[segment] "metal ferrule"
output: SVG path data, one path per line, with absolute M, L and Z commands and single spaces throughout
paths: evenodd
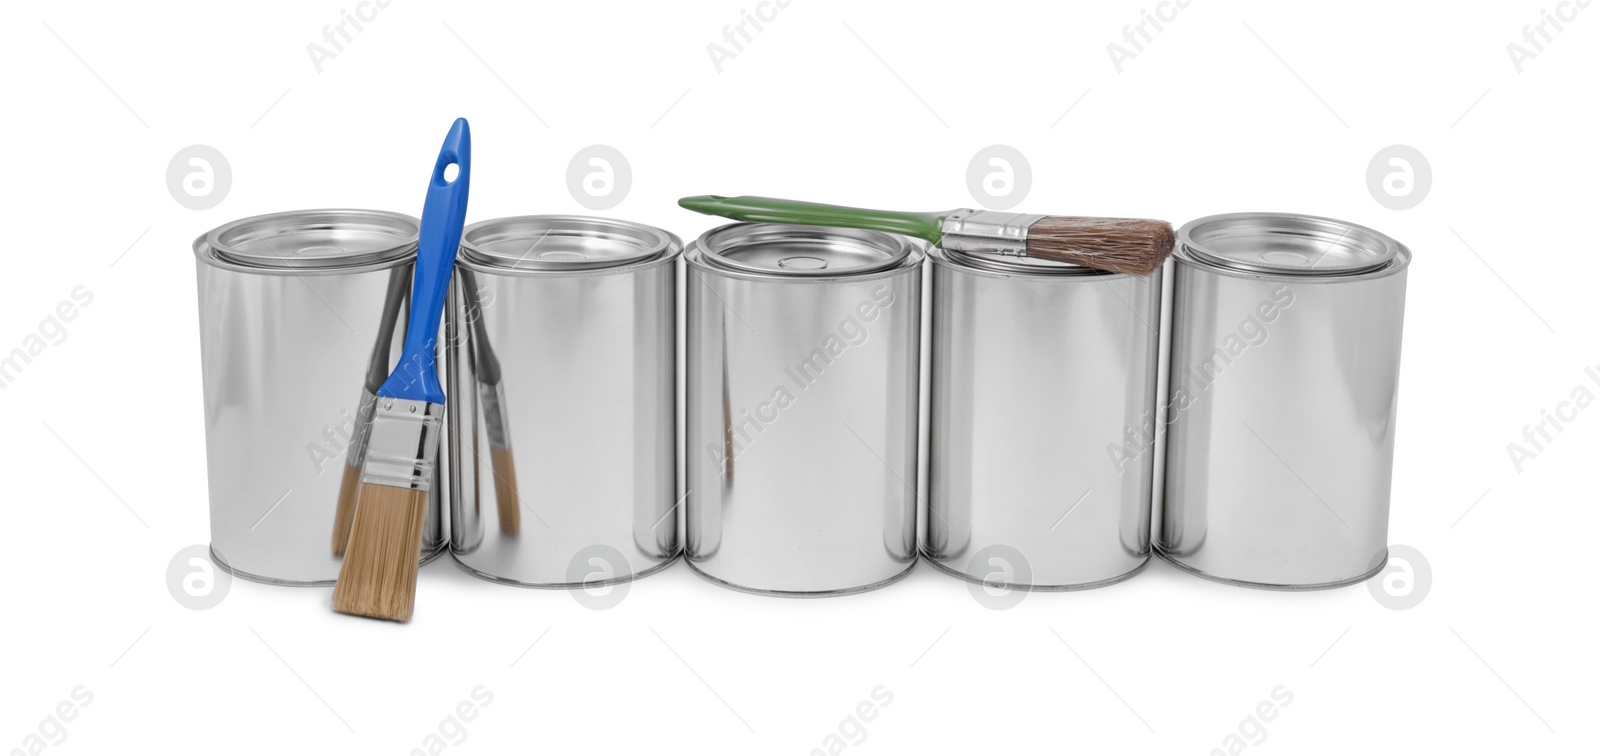
M 362 479 L 363 484 L 373 484 L 425 491 L 430 488 L 445 405 L 426 402 L 379 397 L 371 428 L 366 441 L 366 454 Z
M 485 382 L 480 385 L 479 395 L 483 405 L 483 416 L 490 443 L 494 447 L 502 449 L 509 447 L 509 440 L 506 429 L 506 418 L 504 406 L 504 385 L 498 382 L 493 383 Z
M 941 221 L 941 247 L 950 250 L 1019 256 L 1026 256 L 1026 241 L 1029 228 L 1046 215 L 963 209 L 952 213 Z
M 346 464 L 358 468 L 362 466 L 377 404 L 377 397 L 369 391 L 363 390 L 361 401 L 357 408 L 357 412 L 350 440 L 346 452 Z

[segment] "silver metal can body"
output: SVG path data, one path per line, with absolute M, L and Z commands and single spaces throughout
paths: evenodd
M 1163 557 L 1186 571 L 1223 582 L 1286 590 L 1326 588 L 1361 582 L 1385 566 L 1406 273 L 1412 254 L 1404 246 L 1370 229 L 1329 219 L 1283 214 L 1251 213 L 1207 217 L 1180 229 L 1173 290 L 1164 501 L 1159 508 L 1156 548 Z
M 762 224 L 734 224 L 709 231 L 687 250 L 686 557 L 695 572 L 723 586 L 755 593 L 794 596 L 836 595 L 875 589 L 901 578 L 915 567 L 921 300 L 921 267 L 927 247 L 911 239 L 873 232 Z
M 1108 274 L 1077 267 L 934 250 L 928 510 L 923 520 L 923 555 L 941 570 L 968 580 L 1028 590 L 1072 590 L 1108 585 L 1135 575 L 1148 563 L 1162 274 L 1143 277 Z
M 337 579 L 340 566 L 332 541 L 346 457 L 365 389 L 374 391 L 399 355 L 416 246 L 417 220 L 404 215 L 363 210 L 319 210 L 257 216 L 220 227 L 195 241 L 212 554 L 219 565 L 240 577 L 274 584 L 329 585 Z M 438 555 L 444 544 L 439 490 L 436 480 L 424 531 L 421 560 Z
M 600 585 L 633 579 L 663 569 L 677 558 L 676 290 L 681 241 L 665 231 L 621 221 L 571 216 L 524 216 L 475 223 L 465 231 L 447 318 L 449 415 L 453 430 L 447 438 L 452 467 L 451 555 L 467 572 L 491 581 L 533 587 Z

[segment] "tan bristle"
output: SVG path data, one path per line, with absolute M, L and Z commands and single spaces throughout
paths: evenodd
M 1028 256 L 1114 272 L 1138 275 L 1147 275 L 1159 269 L 1173 251 L 1176 237 L 1172 226 L 1164 221 L 1139 219 L 1049 216 L 1035 223 L 1027 230 L 1026 247 Z
M 491 459 L 500 528 L 503 533 L 514 536 L 520 532 L 520 505 L 517 490 L 514 464 L 511 449 L 491 445 Z
M 334 556 L 342 557 L 346 550 L 357 505 L 357 500 L 362 473 L 361 468 L 347 463 L 344 467 L 337 504 L 332 539 L 332 551 Z
M 350 539 L 333 594 L 333 607 L 336 612 L 404 622 L 409 619 L 413 610 L 421 544 L 428 499 L 427 492 L 368 483 L 361 486 Z

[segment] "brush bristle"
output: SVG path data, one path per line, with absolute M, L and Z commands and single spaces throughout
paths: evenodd
M 333 609 L 341 613 L 405 622 L 410 618 L 413 609 L 421 543 L 429 494 L 425 491 L 367 483 L 361 486 L 350 538 L 333 595 Z
M 332 540 L 332 549 L 334 557 L 342 557 L 345 553 L 349 539 L 357 505 L 362 472 L 361 468 L 347 463 L 344 467 L 336 509 Z
M 1175 245 L 1176 236 L 1172 226 L 1164 221 L 1139 219 L 1048 216 L 1033 224 L 1027 232 L 1026 249 L 1028 256 L 1114 272 L 1143 276 L 1158 270 L 1170 255 Z
M 517 490 L 514 462 L 511 449 L 491 445 L 491 458 L 500 530 L 505 534 L 515 536 L 520 532 L 520 505 Z

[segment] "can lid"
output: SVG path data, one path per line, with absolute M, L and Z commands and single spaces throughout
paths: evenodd
M 656 257 L 679 246 L 677 238 L 666 231 L 641 224 L 618 220 L 580 216 L 530 215 L 496 219 L 475 223 L 467 227 L 462 236 L 462 253 L 469 260 L 495 268 L 529 270 L 571 271 L 618 267 Z
M 236 263 L 255 267 L 279 269 L 290 268 L 312 269 L 353 266 L 382 262 L 414 254 L 418 242 L 419 222 L 410 216 L 383 211 L 336 209 L 285 212 L 252 217 L 228 223 L 209 232 L 204 239 L 217 257 Z
M 1330 276 L 1353 275 L 1382 268 L 1390 264 L 1399 253 L 1399 244 L 1384 234 L 1359 225 L 1322 217 L 1277 213 L 1236 213 L 1205 217 L 1186 224 L 1178 231 L 1178 239 L 1184 250 L 1198 260 L 1219 267 L 1247 272 L 1297 276 Z
M 915 246 L 908 238 L 898 235 L 866 230 L 797 225 L 757 223 L 737 223 L 713 229 L 702 235 L 697 243 L 707 262 L 720 267 L 753 273 L 785 277 L 837 277 L 867 274 L 897 267 L 911 254 Z

